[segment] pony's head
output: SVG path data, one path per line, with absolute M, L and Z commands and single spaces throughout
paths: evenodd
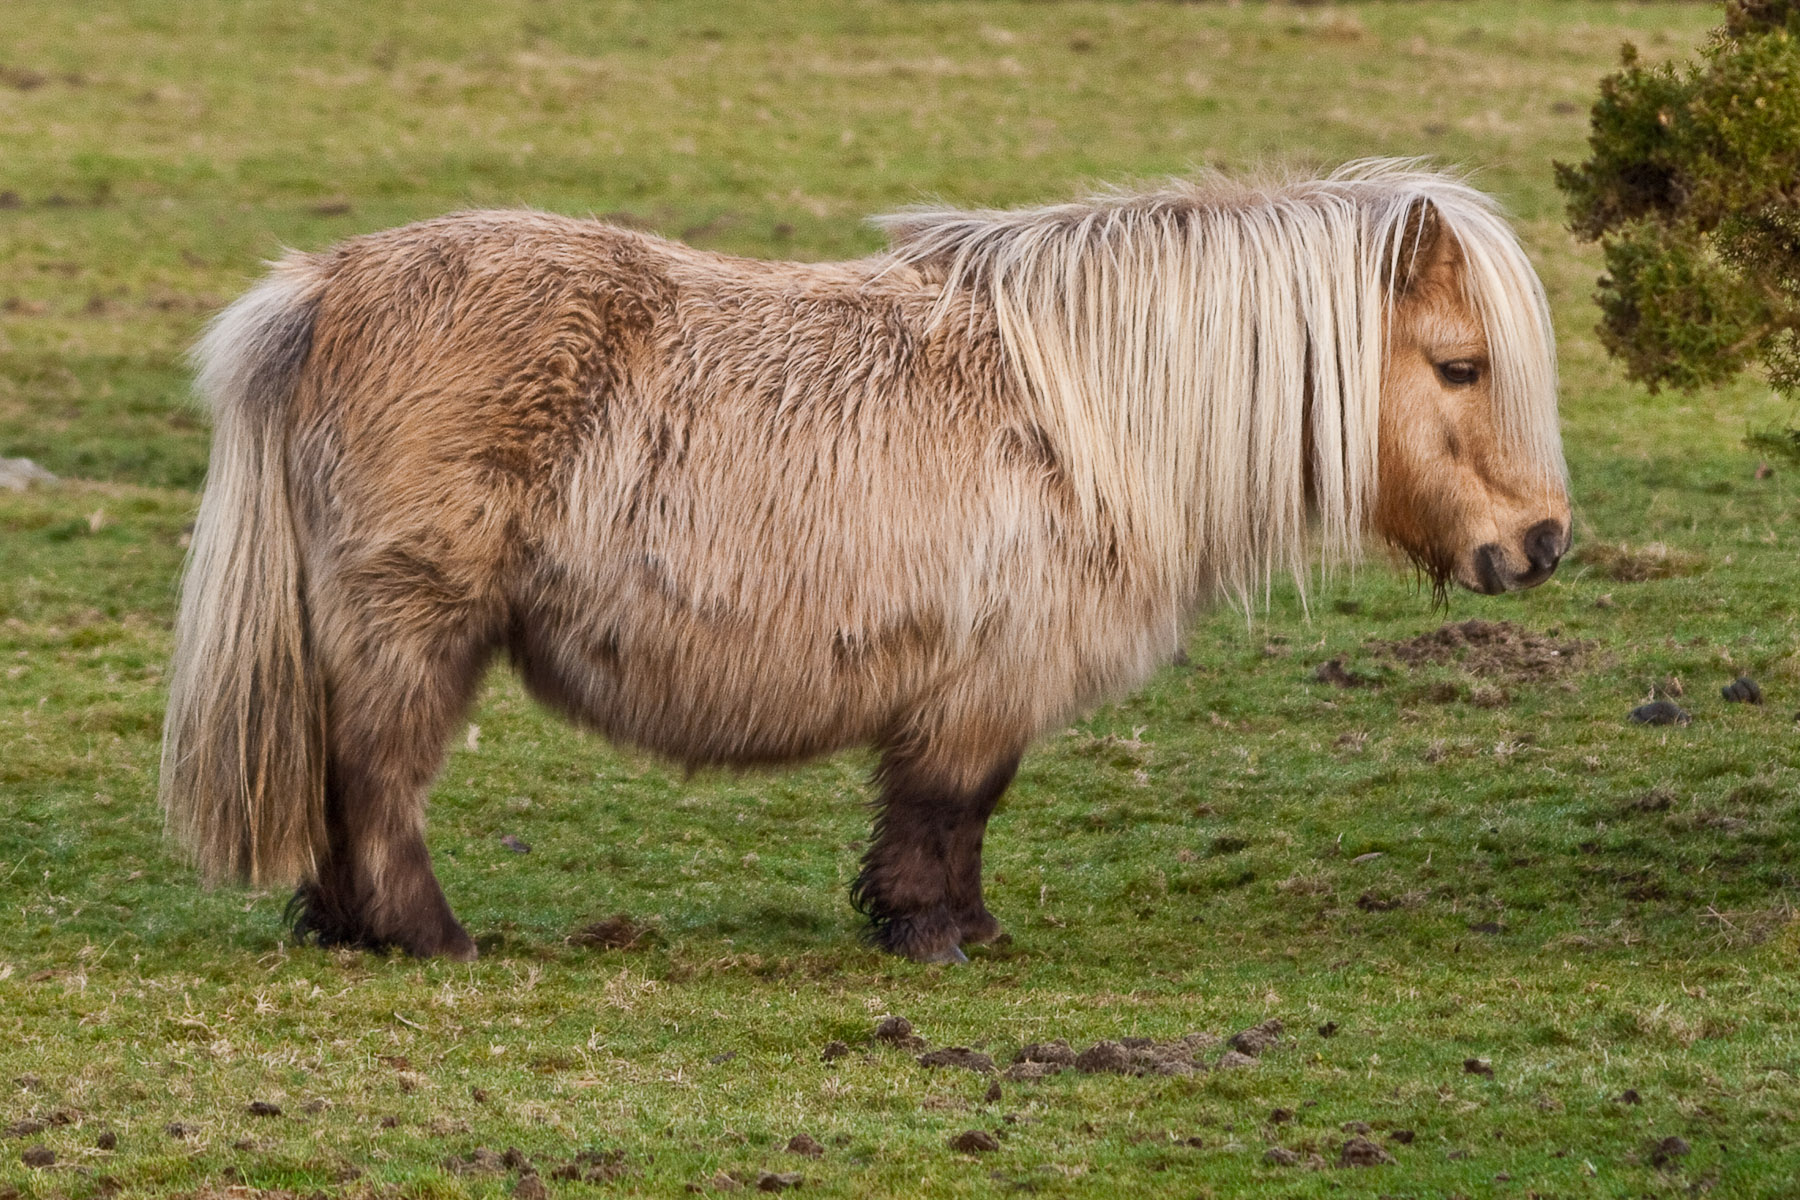
M 1383 230 L 1389 300 L 1379 418 L 1378 478 L 1372 520 L 1375 530 L 1421 566 L 1440 590 L 1451 581 L 1489 595 L 1536 586 L 1549 577 L 1570 544 L 1570 511 L 1557 426 L 1554 345 L 1541 287 L 1511 233 L 1484 205 L 1457 204 L 1464 197 L 1453 191 L 1447 205 L 1434 198 L 1415 200 Z
M 943 278 L 943 315 L 957 295 L 985 294 L 1033 415 L 1089 523 L 1128 551 L 1120 561 L 1171 580 L 1197 580 L 1247 603 L 1285 566 L 1296 572 L 1315 544 L 1327 562 L 1353 561 L 1369 531 L 1400 547 L 1442 589 L 1452 580 L 1488 593 L 1541 583 L 1569 546 L 1569 512 L 1557 414 L 1554 339 L 1542 286 L 1493 201 L 1458 178 L 1404 159 L 1351 162 L 1323 179 L 1241 183 L 1210 175 L 1148 192 L 1114 192 L 1086 202 L 1004 212 L 918 209 L 885 220 L 895 236 L 894 259 Z

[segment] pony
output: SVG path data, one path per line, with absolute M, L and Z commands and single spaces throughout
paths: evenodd
M 851 894 L 879 947 L 921 961 L 957 961 L 1001 931 L 982 899 L 981 855 L 989 819 L 1032 740 L 1143 681 L 1174 654 L 1186 622 L 1209 602 L 1253 603 L 1280 576 L 1356 560 L 1366 536 L 1388 541 L 1442 592 L 1450 582 L 1493 594 L 1547 579 L 1571 540 L 1551 325 L 1543 287 L 1495 203 L 1457 177 L 1392 160 L 1357 162 L 1318 179 L 1199 179 L 1009 212 L 918 208 L 881 219 L 890 247 L 866 260 L 808 264 L 734 258 L 602 223 L 525 211 L 466 212 L 287 256 L 213 322 L 196 348 L 197 384 L 215 419 L 213 451 L 181 591 L 159 790 L 170 828 L 208 878 L 297 885 L 291 914 L 302 939 L 466 960 L 477 955 L 433 874 L 423 829 L 426 791 L 488 665 L 503 652 L 533 697 L 595 732 L 690 768 L 775 766 L 866 745 L 877 753 L 875 828 Z

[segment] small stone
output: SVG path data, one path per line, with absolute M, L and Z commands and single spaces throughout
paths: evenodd
M 791 1137 L 786 1146 L 786 1152 L 805 1156 L 811 1158 L 821 1158 L 825 1152 L 825 1147 L 809 1135 L 804 1132 Z
M 47 1147 L 40 1145 L 35 1145 L 25 1149 L 21 1154 L 21 1160 L 25 1166 L 37 1169 L 42 1169 L 53 1165 L 56 1160 L 55 1153 Z
M 15 491 L 23 491 L 34 484 L 56 484 L 59 478 L 27 458 L 0 458 L 0 488 Z
M 1375 1143 L 1361 1137 L 1352 1137 L 1341 1149 L 1338 1164 L 1339 1168 L 1360 1167 L 1369 1167 L 1390 1164 L 1395 1161 L 1392 1155 Z
M 841 1040 L 832 1040 L 825 1045 L 820 1054 L 820 1060 L 824 1062 L 832 1062 L 839 1058 L 847 1056 L 850 1052 L 849 1046 Z
M 1268 1164 L 1276 1166 L 1292 1166 L 1300 1162 L 1302 1157 L 1297 1151 L 1282 1147 L 1272 1147 L 1265 1153 L 1264 1160 Z
M 990 1133 L 984 1130 L 972 1129 L 955 1135 L 948 1141 L 951 1149 L 964 1153 L 983 1153 L 997 1151 L 1000 1147 L 998 1140 Z

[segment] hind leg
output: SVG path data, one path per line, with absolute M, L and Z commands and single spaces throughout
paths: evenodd
M 330 693 L 326 809 L 329 847 L 313 879 L 296 893 L 296 932 L 321 942 L 375 948 L 395 947 L 415 956 L 474 960 L 476 947 L 451 910 L 434 875 L 424 839 L 424 795 L 440 765 L 448 735 L 465 714 L 488 656 L 488 646 L 465 632 L 448 638 L 391 637 L 377 627 L 365 626 L 327 654 Z
M 981 845 L 987 821 L 1016 771 L 1018 756 L 1010 754 L 971 784 L 890 754 L 876 775 L 881 788 L 875 834 L 853 889 L 854 902 L 871 918 L 873 941 L 889 951 L 925 962 L 960 961 L 962 944 L 991 940 L 1000 928 L 981 900 Z

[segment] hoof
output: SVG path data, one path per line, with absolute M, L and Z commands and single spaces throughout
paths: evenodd
M 938 910 L 877 921 L 871 935 L 876 944 L 887 951 L 921 963 L 967 962 L 960 948 L 960 936 L 957 924 L 944 911 Z
M 479 952 L 474 941 L 459 924 L 453 923 L 448 929 L 439 930 L 428 936 L 392 939 L 394 943 L 414 958 L 440 958 L 457 962 L 472 962 L 478 960 Z
M 1002 926 L 993 915 L 984 908 L 976 912 L 959 917 L 960 944 L 965 946 L 990 944 L 1002 935 Z

